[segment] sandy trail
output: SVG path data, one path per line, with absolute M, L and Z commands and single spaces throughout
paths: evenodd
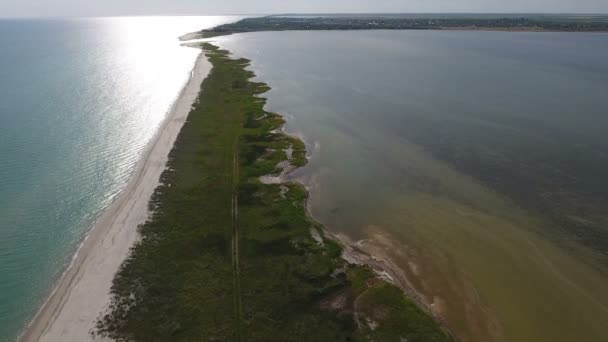
M 235 337 L 236 341 L 242 341 L 242 302 L 241 293 L 239 249 L 239 242 L 240 236 L 238 210 L 238 193 L 239 171 L 238 146 L 238 136 L 233 145 L 233 186 L 234 186 L 232 198 L 232 227 L 233 231 L 232 242 L 232 260 L 233 272 L 234 294 L 234 301 L 236 321 L 236 325 L 235 329 L 236 333 Z
M 127 187 L 105 211 L 98 220 L 80 249 L 71 266 L 62 277 L 54 291 L 40 310 L 22 337 L 20 341 L 71 342 L 100 341 L 91 335 L 96 320 L 107 307 L 110 301 L 110 290 L 113 278 L 131 248 L 138 238 L 137 227 L 148 219 L 148 203 L 154 190 L 158 186 L 160 175 L 164 171 L 169 154 L 180 131 L 200 90 L 200 86 L 212 67 L 202 52 L 196 62 L 190 78 L 177 99 L 159 131 L 149 145 L 147 151 L 138 165 Z

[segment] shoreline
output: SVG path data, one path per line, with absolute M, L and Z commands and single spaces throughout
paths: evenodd
M 406 297 L 416 304 L 416 306 L 434 318 L 441 328 L 451 337 L 454 342 L 458 342 L 459 338 L 449 324 L 447 319 L 426 300 L 423 294 L 417 291 L 402 268 L 397 265 L 388 255 L 375 255 L 363 249 L 365 240 L 353 241 L 348 235 L 332 232 L 328 226 L 313 216 L 311 208 L 310 196 L 305 200 L 305 212 L 309 219 L 315 222 L 319 222 L 325 236 L 326 237 L 335 241 L 343 247 L 342 256 L 343 260 L 352 265 L 360 265 L 369 267 L 378 277 L 394 285 L 403 291 Z M 313 190 L 311 185 L 298 176 L 292 176 L 292 173 L 305 166 L 294 167 L 292 166 L 281 173 L 277 178 L 280 184 L 287 182 L 294 182 L 300 184 L 309 195 Z M 287 136 L 305 141 L 303 137 L 300 133 L 286 131 L 286 122 L 279 130 Z M 307 151 L 315 151 L 307 143 Z M 307 155 L 305 159 L 309 160 L 312 156 Z
M 446 318 L 434 309 L 432 305 L 425 300 L 423 294 L 417 291 L 403 270 L 393 262 L 391 258 L 385 255 L 374 255 L 364 250 L 362 244 L 365 240 L 354 241 L 348 236 L 332 232 L 328 226 L 322 223 L 312 215 L 310 200 L 311 186 L 301 178 L 291 174 L 306 165 L 298 166 L 291 164 L 291 152 L 287 152 L 288 160 L 278 165 L 283 167 L 283 171 L 278 175 L 271 174 L 260 177 L 260 181 L 264 184 L 277 184 L 283 186 L 288 183 L 295 183 L 303 187 L 308 195 L 305 201 L 305 215 L 313 222 L 317 222 L 322 230 L 323 236 L 336 242 L 343 248 L 341 257 L 347 264 L 368 267 L 374 272 L 377 277 L 393 285 L 402 290 L 404 295 L 418 307 L 433 318 L 444 332 L 450 336 L 454 342 L 458 342 L 459 338 L 450 327 Z M 308 151 L 315 151 L 312 147 L 307 144 L 302 134 L 295 131 L 290 131 L 286 129 L 288 121 L 286 115 L 279 114 L 286 122 L 276 131 L 288 137 L 301 140 L 306 146 L 306 157 L 307 162 L 313 155 L 308 155 Z M 246 68 L 255 74 L 255 67 Z M 256 76 L 255 80 L 259 82 L 265 82 Z M 265 104 L 264 110 L 272 112 Z
M 201 84 L 211 69 L 211 65 L 202 50 L 195 62 L 189 78 L 183 87 L 153 139 L 149 142 L 126 187 L 101 214 L 75 253 L 72 262 L 55 285 L 52 291 L 44 303 L 19 337 L 18 341 L 47 341 L 78 342 L 98 340 L 92 338 L 90 332 L 95 326 L 97 318 L 105 311 L 110 303 L 110 290 L 114 276 L 138 239 L 137 227 L 149 218 L 148 205 L 153 192 L 160 183 L 160 177 L 165 168 L 169 154 L 194 102 L 198 97 Z
M 460 339 L 449 324 L 447 319 L 426 300 L 423 294 L 417 291 L 404 271 L 389 257 L 385 255 L 375 255 L 365 251 L 362 245 L 363 241 L 354 241 L 346 235 L 333 232 L 326 224 L 321 223 L 312 213 L 310 201 L 310 195 L 305 199 L 305 214 L 311 221 L 319 223 L 325 237 L 335 241 L 344 248 L 341 258 L 349 264 L 369 267 L 378 277 L 392 284 L 402 290 L 405 296 L 413 302 L 420 309 L 434 318 L 441 328 L 445 332 L 456 342 Z M 260 182 L 267 185 L 271 184 L 284 186 L 288 183 L 296 183 L 303 187 L 309 195 L 313 190 L 310 184 L 305 181 L 299 176 L 292 174 L 307 165 L 301 165 L 297 166 L 292 164 L 292 151 L 286 152 L 287 160 L 278 164 L 282 169 L 279 175 L 269 174 L 259 177 Z M 288 128 L 290 116 L 280 112 L 284 122 L 279 128 L 270 133 L 279 134 L 302 141 L 305 146 L 305 158 L 308 163 L 316 147 L 299 132 Z M 259 71 L 250 64 L 246 69 L 254 74 L 252 81 L 264 83 L 267 82 L 257 76 Z M 268 100 L 262 108 L 269 113 L 274 111 L 269 105 L 271 101 L 271 97 L 264 93 L 262 97 Z M 189 38 L 209 40 L 215 37 L 207 38 L 196 37 L 194 32 Z M 232 58 L 246 57 L 232 54 Z M 230 33 L 230 35 L 239 33 Z
M 307 165 L 292 165 L 292 151 L 286 151 L 287 160 L 278 164 L 282 169 L 281 173 L 277 175 L 269 174 L 259 177 L 260 182 L 267 185 L 272 184 L 284 186 L 288 183 L 296 183 L 303 187 L 308 195 L 305 201 L 305 215 L 313 222 L 317 222 L 322 229 L 324 237 L 331 239 L 343 247 L 341 258 L 349 264 L 368 267 L 380 278 L 392 284 L 402 290 L 405 296 L 413 302 L 419 308 L 434 318 L 444 332 L 445 332 L 456 342 L 460 340 L 448 323 L 447 319 L 426 300 L 423 294 L 417 291 L 404 271 L 387 255 L 376 255 L 364 250 L 363 246 L 364 240 L 354 241 L 346 235 L 332 232 L 330 227 L 313 216 L 310 201 L 310 194 L 313 190 L 310 183 L 305 182 L 300 176 L 296 176 L 292 174 Z M 300 132 L 288 129 L 289 117 L 283 113 L 279 113 L 285 122 L 277 129 L 270 133 L 279 134 L 302 141 L 306 148 L 305 158 L 308 164 L 315 149 L 314 144 L 310 144 Z M 256 75 L 258 71 L 251 65 L 245 68 L 255 74 L 253 81 L 267 83 Z M 274 112 L 269 106 L 271 99 L 269 95 L 261 95 L 268 100 L 262 108 L 268 112 Z M 241 56 L 230 55 L 235 58 Z M 287 149 L 291 150 L 292 146 Z

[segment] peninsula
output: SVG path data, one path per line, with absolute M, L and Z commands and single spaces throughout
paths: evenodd
M 390 274 L 355 261 L 361 259 L 352 248 L 347 251 L 352 257 L 344 257 L 345 249 L 321 226 L 309 217 L 306 210 L 307 193 L 303 186 L 271 178 L 306 163 L 304 143 L 280 131 L 284 121 L 281 116 L 264 110 L 266 100 L 259 96 L 270 89 L 266 84 L 250 81 L 254 74 L 246 69 L 249 60 L 230 58 L 228 52 L 207 43 L 202 46 L 213 67 L 202 85 L 201 92 L 171 151 L 168 163 L 150 203 L 151 218 L 139 230 L 141 238 L 114 278 L 110 309 L 101 317 L 93 334 L 119 341 L 192 341 L 196 340 L 303 341 L 375 340 L 384 341 L 448 341 L 452 339 L 430 314 L 419 308 L 396 284 L 396 280 Z

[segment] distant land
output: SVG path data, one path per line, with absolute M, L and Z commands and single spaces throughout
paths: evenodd
M 202 37 L 210 37 L 234 33 L 268 31 L 305 30 L 456 30 L 535 31 L 584 32 L 608 32 L 608 15 L 554 14 L 314 14 L 300 15 L 286 14 L 254 18 L 249 18 L 233 23 L 219 26 L 212 29 L 202 31 Z

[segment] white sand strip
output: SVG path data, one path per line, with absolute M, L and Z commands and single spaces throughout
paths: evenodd
M 192 72 L 191 77 L 155 137 L 150 143 L 147 152 L 139 163 L 130 182 L 126 188 L 100 217 L 76 256 L 71 267 L 67 270 L 46 303 L 40 310 L 23 336 L 21 341 L 73 342 L 100 341 L 91 336 L 91 332 L 99 315 L 106 309 L 110 301 L 110 290 L 113 278 L 123 261 L 128 255 L 130 248 L 138 240 L 137 225 L 144 223 L 148 217 L 148 202 L 159 182 L 159 177 L 165 168 L 168 156 L 199 92 L 201 83 L 209 73 L 211 66 L 202 52 Z

